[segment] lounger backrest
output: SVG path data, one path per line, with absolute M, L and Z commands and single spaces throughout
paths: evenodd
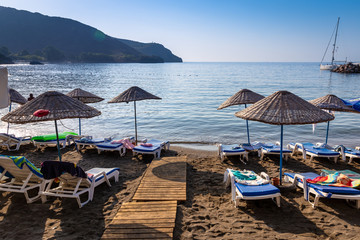
M 0 140 L 4 142 L 13 143 L 17 143 L 21 140 L 15 137 L 13 137 L 7 134 L 1 133 L 0 136 Z
M 25 163 L 22 169 L 21 169 L 15 165 L 12 159 L 5 157 L 0 157 L 0 166 L 8 171 L 16 180 L 17 181 L 21 181 L 26 180 L 30 173 L 32 173 Z M 33 173 L 30 179 L 30 182 L 41 182 L 43 179 L 39 177 L 34 174 Z
M 61 184 L 62 184 L 66 186 L 72 187 L 76 187 L 78 184 L 81 179 L 80 187 L 90 187 L 91 183 L 89 182 L 87 178 L 81 178 L 76 176 L 72 176 L 72 175 L 68 173 L 64 173 L 59 177 Z

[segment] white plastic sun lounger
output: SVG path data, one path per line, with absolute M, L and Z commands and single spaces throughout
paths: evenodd
M 95 145 L 98 151 L 98 155 L 99 154 L 103 151 L 119 151 L 119 153 L 121 157 L 126 155 L 126 149 L 122 143 L 116 143 L 106 142 L 102 142 L 104 143 L 99 143 Z
M 0 146 L 4 146 L 6 147 L 8 151 L 18 151 L 21 145 L 23 145 L 31 143 L 31 138 L 30 136 L 20 137 L 19 138 L 5 133 L 0 133 Z
M 237 144 L 227 145 L 219 144 L 218 147 L 218 154 L 220 157 L 222 161 L 223 161 L 225 157 L 232 156 L 238 156 L 240 157 L 240 161 L 246 164 L 246 163 L 244 160 L 248 161 L 248 152 Z
M 61 174 L 58 178 L 60 181 L 59 186 L 53 188 L 52 184 L 56 178 L 51 178 L 50 182 L 46 188 L 41 193 L 41 198 L 43 203 L 47 202 L 47 197 L 58 197 L 75 198 L 80 208 L 89 202 L 93 200 L 94 192 L 95 187 L 105 182 L 106 182 L 108 186 L 111 186 L 109 179 L 114 178 L 116 183 L 118 182 L 119 176 L 119 168 L 93 168 L 85 172 L 85 177 L 73 175 L 67 172 Z M 45 177 L 46 165 L 47 160 L 43 164 L 42 170 Z M 87 196 L 83 202 L 80 197 L 83 195 Z M 61 162 L 61 163 L 69 164 L 65 162 Z M 56 168 L 56 166 L 53 167 Z
M 360 190 L 352 188 L 346 187 L 327 186 L 327 185 L 314 184 L 306 182 L 306 179 L 313 179 L 321 175 L 312 172 L 308 172 L 304 173 L 284 173 L 285 177 L 284 179 L 286 182 L 290 182 L 302 189 L 303 189 L 304 193 L 304 197 L 315 209 L 318 205 L 320 198 L 324 198 L 343 199 L 348 201 L 352 200 L 356 201 L 355 207 L 360 210 Z M 313 202 L 310 201 L 310 194 L 314 194 L 315 198 Z
M 239 183 L 235 181 L 235 177 L 231 171 L 231 169 L 227 169 L 224 174 L 224 182 L 226 186 L 231 185 L 232 200 L 235 204 L 236 208 L 239 204 L 239 200 L 252 200 L 271 199 L 275 202 L 278 207 L 280 207 L 280 190 L 274 186 L 270 183 L 267 183 L 259 185 L 248 185 Z M 269 177 L 266 173 L 262 172 L 260 175 L 261 178 L 265 180 L 270 181 Z M 248 170 L 243 170 L 246 171 Z
M 293 155 L 297 152 L 301 152 L 303 156 L 303 159 L 306 160 L 306 155 L 310 155 L 310 161 L 312 161 L 314 157 L 329 158 L 327 159 L 333 158 L 336 164 L 338 158 L 340 155 L 340 153 L 334 151 L 326 148 L 324 147 L 318 147 L 315 145 L 311 143 L 288 143 L 287 148 L 293 151 L 292 154 Z
M 19 193 L 24 193 L 27 203 L 31 203 L 39 199 L 40 199 L 40 194 L 43 189 L 45 182 L 43 177 L 39 169 L 37 168 L 29 161 L 24 157 L 20 156 L 18 157 L 12 156 L 8 156 L 0 155 L 0 181 L 7 178 L 9 179 L 0 182 L 0 191 Z M 29 190 L 37 189 L 35 196 L 29 197 Z
M 348 163 L 350 164 L 354 158 L 360 158 L 360 150 L 356 149 L 347 148 L 341 145 L 336 147 L 335 146 L 335 151 L 337 151 L 341 153 L 342 159 L 344 161 L 346 161 L 347 157 L 349 157 L 349 159 Z
M 264 156 L 267 155 L 280 155 L 280 148 L 279 143 L 276 143 L 276 145 L 271 143 L 266 143 L 261 146 L 262 147 L 258 150 L 258 154 L 260 158 L 260 160 L 263 160 Z M 292 152 L 293 151 L 283 148 L 282 150 L 284 159 L 287 161 Z

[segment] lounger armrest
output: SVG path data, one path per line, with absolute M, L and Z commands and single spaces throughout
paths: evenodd
M 111 185 L 109 181 L 105 171 L 100 172 L 98 174 L 94 175 L 93 174 L 93 179 L 92 183 L 93 181 L 95 186 L 95 182 L 96 178 L 100 177 L 102 174 L 104 178 L 108 185 L 108 186 L 112 186 Z
M 264 172 L 262 172 L 261 171 L 260 176 L 266 180 L 270 181 L 270 178 L 268 174 Z
M 293 153 L 297 150 L 298 147 L 301 147 L 303 156 L 303 159 L 306 160 L 306 150 L 303 144 L 304 143 L 296 143 L 295 146 Z
M 275 144 L 276 146 L 280 146 L 280 142 L 278 141 L 276 141 Z

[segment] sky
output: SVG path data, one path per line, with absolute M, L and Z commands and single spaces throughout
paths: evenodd
M 0 6 L 4 6 L 39 13 L 50 16 L 56 16 L 73 19 L 96 28 L 113 37 L 133 40 L 143 42 L 154 42 L 162 44 L 185 62 L 320 62 L 322 58 L 336 24 L 337 18 L 341 17 L 340 22 L 336 55 L 336 60 L 360 61 L 360 0 L 176 0 L 48 0 L 0 0 Z M 329 51 L 325 60 L 331 60 L 331 51 Z

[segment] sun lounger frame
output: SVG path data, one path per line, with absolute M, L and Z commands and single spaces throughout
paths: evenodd
M 40 199 L 40 195 L 43 189 L 48 182 L 42 178 L 36 175 L 30 170 L 25 163 L 22 169 L 21 169 L 15 165 L 12 159 L 5 157 L 0 157 L 0 166 L 5 170 L 0 174 L 0 191 L 20 193 L 24 193 L 27 203 L 31 203 L 36 201 L 36 200 Z M 37 193 L 34 197 L 29 197 L 28 191 L 37 188 L 39 189 Z M 6 173 L 10 173 L 14 178 L 7 182 L 2 179 L 6 179 Z
M 249 152 L 244 149 L 243 149 L 244 151 L 225 152 L 224 152 L 222 147 L 226 145 L 220 144 L 218 144 L 218 154 L 222 162 L 225 158 L 225 157 L 232 156 L 239 156 L 240 161 L 245 164 L 246 164 L 245 160 L 249 162 L 248 153 Z
M 329 160 L 332 158 L 333 158 L 335 163 L 337 163 L 338 158 L 340 155 L 340 153 L 334 151 L 334 155 L 325 155 L 313 153 L 309 151 L 306 150 L 303 143 L 295 143 L 295 145 L 289 144 L 287 146 L 288 149 L 292 150 L 291 156 L 294 156 L 297 152 L 301 152 L 304 160 L 306 160 L 308 154 L 310 157 L 310 161 L 313 161 L 314 157 L 324 158 L 328 158 Z
M 93 175 L 92 179 L 86 178 L 82 178 L 70 175 L 69 173 L 64 173 L 59 177 L 60 183 L 58 187 L 51 187 L 55 179 L 51 179 L 48 184 L 46 188 L 41 193 L 41 198 L 43 203 L 47 202 L 47 197 L 57 197 L 76 198 L 79 208 L 83 207 L 84 205 L 93 200 L 94 193 L 95 187 L 96 187 L 105 182 L 106 182 L 109 187 L 111 186 L 109 179 L 114 178 L 115 182 L 119 182 L 119 169 L 115 168 L 107 168 L 108 172 L 106 171 L 99 171 L 97 174 Z M 84 195 L 82 194 L 87 194 L 87 197 L 85 201 L 81 202 L 80 196 Z M 94 168 L 86 172 L 86 173 L 91 172 Z M 102 170 L 107 170 L 105 169 L 99 169 Z

